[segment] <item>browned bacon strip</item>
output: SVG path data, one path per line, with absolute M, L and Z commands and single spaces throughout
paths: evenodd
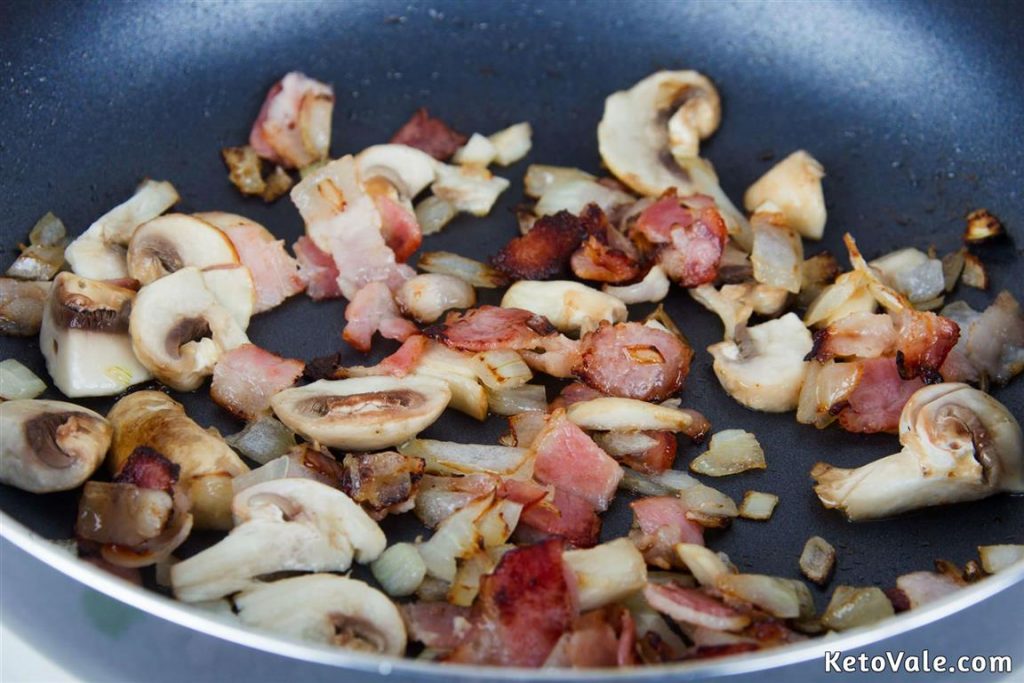
M 604 323 L 596 330 L 585 335 L 581 344 L 581 361 L 576 370 L 577 376 L 596 390 L 609 395 L 651 401 L 663 401 L 680 390 L 688 374 L 693 355 L 692 350 L 673 334 L 635 322 L 612 324 Z
M 677 543 L 704 544 L 702 527 L 687 517 L 687 507 L 679 498 L 668 496 L 641 498 L 630 503 L 634 516 L 634 528 L 629 537 L 643 554 L 647 563 L 667 570 L 679 563 L 674 548 Z
M 299 265 L 299 276 L 306 284 L 306 293 L 314 300 L 337 298 L 342 296 L 337 280 L 339 273 L 336 265 L 331 255 L 319 249 L 313 241 L 307 236 L 301 236 L 293 246 Z
M 304 362 L 297 360 L 283 358 L 252 344 L 244 344 L 226 353 L 219 361 L 214 370 L 210 394 L 214 401 L 234 414 L 247 419 L 252 419 L 268 411 L 270 399 L 273 395 L 291 386 L 303 372 Z
M 579 548 L 592 547 L 597 543 L 602 523 L 593 508 L 586 500 L 566 491 L 556 488 L 552 501 L 543 500 L 528 506 L 523 511 L 516 532 L 518 538 L 544 538 L 552 536 L 564 539 L 566 543 Z
M 941 382 L 942 378 L 939 371 L 949 352 L 956 345 L 960 332 L 959 327 L 954 321 L 931 312 L 925 312 L 909 309 L 905 309 L 893 314 L 899 340 L 897 345 L 896 358 L 900 377 L 908 380 L 920 376 L 928 383 Z
M 146 446 L 138 446 L 130 455 L 120 471 L 112 480 L 116 483 L 132 484 L 141 488 L 161 490 L 171 493 L 174 484 L 179 480 L 180 466 L 172 462 L 154 449 Z
M 391 138 L 390 143 L 407 145 L 418 149 L 441 161 L 446 161 L 462 146 L 467 142 L 467 137 L 454 130 L 441 120 L 430 116 L 426 108 L 420 108 L 413 115 Z
M 859 382 L 849 397 L 847 406 L 843 407 L 838 418 L 840 425 L 847 431 L 864 433 L 885 432 L 893 432 L 897 430 L 903 406 L 913 393 L 925 384 L 921 379 L 905 380 L 900 377 L 894 358 L 878 358 L 856 362 L 861 363 L 863 370 Z
M 728 235 L 724 221 L 711 199 L 702 195 L 678 199 L 672 189 L 656 202 L 643 211 L 632 228 L 631 237 L 645 241 L 655 248 L 657 260 L 673 280 L 686 287 L 693 287 L 715 281 Z
M 411 508 L 417 486 L 424 473 L 424 461 L 419 458 L 405 456 L 395 452 L 384 452 L 372 454 L 348 454 L 343 461 L 344 470 L 341 479 L 341 489 L 355 501 L 363 506 L 374 518 L 381 519 L 389 513 L 404 512 Z
M 535 347 L 541 338 L 557 336 L 557 331 L 546 318 L 521 309 L 490 306 L 483 306 L 463 312 L 452 312 L 447 315 L 443 323 L 433 325 L 423 331 L 426 336 L 454 348 L 469 351 L 480 351 L 498 348 L 506 348 L 516 350 Z
M 556 214 L 539 218 L 527 234 L 514 238 L 491 259 L 492 266 L 514 279 L 546 280 L 563 272 L 573 253 L 579 246 L 585 234 L 584 228 L 579 218 L 566 211 L 561 211 Z

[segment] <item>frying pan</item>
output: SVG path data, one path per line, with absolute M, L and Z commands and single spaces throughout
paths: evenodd
M 52 209 L 75 234 L 119 201 L 145 176 L 173 181 L 183 198 L 180 210 L 225 210 L 252 217 L 290 243 L 302 233 L 301 219 L 286 199 L 269 206 L 242 198 L 228 183 L 218 150 L 244 141 L 267 87 L 294 68 L 335 85 L 334 156 L 384 141 L 421 104 L 463 131 L 490 132 L 524 119 L 534 124 L 534 146 L 526 161 L 498 172 L 514 182 L 488 218 L 460 218 L 424 245 L 484 259 L 517 232 L 511 209 L 519 200 L 526 163 L 541 162 L 599 170 L 595 131 L 605 96 L 660 68 L 696 68 L 713 78 L 723 95 L 724 123 L 702 151 L 713 161 L 726 191 L 735 199 L 773 163 L 795 149 L 808 148 L 827 170 L 828 228 L 819 248 L 842 256 L 841 234 L 851 230 L 869 258 L 906 245 L 948 251 L 959 245 L 964 213 L 983 206 L 1000 216 L 1017 244 L 1024 238 L 1020 134 L 1024 129 L 1024 99 L 1018 66 L 1024 62 L 1024 16 L 1013 4 L 885 3 L 511 3 L 434 1 L 428 2 L 6 3 L 0 34 L 0 177 L 5 265 L 36 218 Z M 714 481 L 736 499 L 748 488 L 772 492 L 782 499 L 770 523 L 740 521 L 708 541 L 745 571 L 799 577 L 796 560 L 807 537 L 821 534 L 838 548 L 838 568 L 827 592 L 816 590 L 820 607 L 836 584 L 889 586 L 898 574 L 929 568 L 937 557 L 961 563 L 976 556 L 976 545 L 1024 541 L 1024 500 L 1006 495 L 854 525 L 817 503 L 807 472 L 817 459 L 854 467 L 895 451 L 890 435 L 856 435 L 798 425 L 792 416 L 748 412 L 720 390 L 704 348 L 720 338 L 719 321 L 675 289 L 665 306 L 699 351 L 682 402 L 705 413 L 717 428 L 743 428 L 756 433 L 766 448 L 769 469 Z M 236 630 L 98 572 L 42 541 L 71 536 L 77 493 L 36 496 L 0 486 L 3 535 L 53 568 L 152 615 L 111 641 L 77 622 L 81 610 L 65 602 L 61 622 L 45 597 L 83 590 L 3 543 L 5 612 L 55 656 L 116 679 L 126 677 L 125 661 L 141 654 L 99 655 L 103 643 L 147 648 L 147 678 L 328 677 L 336 665 L 369 676 L 502 678 L 515 672 L 437 667 L 420 661 L 391 661 L 291 643 Z M 961 646 L 982 635 L 974 655 L 1019 648 L 1019 616 L 1005 610 L 1023 600 L 1022 573 L 1011 571 L 936 605 L 832 642 L 836 649 Z M 342 349 L 343 303 L 296 298 L 252 321 L 251 341 L 279 354 L 307 359 Z M 769 668 L 783 679 L 821 672 L 822 640 L 807 645 L 724 660 L 604 675 L 623 677 L 755 676 Z M 984 251 L 993 287 L 1024 296 L 1018 252 L 1012 241 Z M 447 415 L 426 436 L 491 443 L 504 428 L 498 419 L 480 424 L 458 413 Z M 179 397 L 195 419 L 229 433 L 241 427 L 200 392 Z M 45 368 L 34 341 L 2 338 L 3 357 L 16 357 L 45 378 Z M 627 500 L 621 496 L 604 518 L 604 537 L 621 536 L 631 523 Z M 1024 383 L 1018 382 L 995 393 L 1019 417 L 1024 406 Z M 392 541 L 422 532 L 413 520 L 388 518 L 384 528 Z M 981 308 L 994 293 L 966 292 L 958 296 Z M 82 402 L 104 412 L 112 400 Z M 170 648 L 182 643 L 201 663 Z M 677 468 L 699 451 L 687 446 Z M 573 679 L 573 672 L 547 672 L 543 676 Z M 346 363 L 368 361 L 346 349 Z M 393 349 L 382 343 L 371 360 Z

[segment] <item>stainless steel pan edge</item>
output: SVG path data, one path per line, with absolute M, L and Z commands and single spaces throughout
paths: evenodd
M 1024 605 L 1024 562 L 927 606 L 900 614 L 878 625 L 763 652 L 662 666 L 612 670 L 575 670 L 448 666 L 440 670 L 436 664 L 410 659 L 384 657 L 289 640 L 256 631 L 204 613 L 159 594 L 131 584 L 81 560 L 0 511 L 0 536 L 55 570 L 115 600 L 178 625 L 231 643 L 288 658 L 356 671 L 367 675 L 404 679 L 434 679 L 441 672 L 447 678 L 462 680 L 637 680 L 670 680 L 684 681 L 731 678 L 819 661 L 819 670 L 825 677 L 824 662 L 826 652 L 856 653 L 870 648 L 878 653 L 898 649 L 914 655 L 913 641 L 906 636 L 943 620 L 966 616 L 969 611 L 984 611 L 994 617 L 988 625 L 998 632 L 1005 628 L 1005 650 L 969 653 L 981 655 L 1011 655 L 1016 666 L 1024 665 L 1024 639 L 1013 640 L 1013 631 L 1020 628 L 1019 617 L 1013 617 L 1013 605 Z M 990 609 L 997 599 L 1012 607 L 1001 617 Z M 953 624 L 944 622 L 943 629 L 951 632 Z M 932 655 L 943 655 L 944 651 L 934 648 Z M 809 680 L 805 671 L 798 680 Z M 926 648 L 934 643 L 925 639 Z

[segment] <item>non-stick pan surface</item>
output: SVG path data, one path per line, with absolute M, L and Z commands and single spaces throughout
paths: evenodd
M 949 251 L 959 245 L 966 212 L 984 206 L 1001 217 L 1018 244 L 1024 239 L 1024 163 L 1020 147 L 1024 110 L 1019 69 L 1024 60 L 1024 18 L 1012 4 L 882 3 L 466 3 L 436 2 L 8 3 L 0 13 L 0 175 L 4 267 L 36 218 L 51 209 L 76 233 L 129 194 L 143 176 L 171 180 L 183 198 L 181 210 L 228 210 L 252 217 L 291 243 L 302 233 L 301 219 L 287 198 L 270 206 L 240 197 L 227 181 L 219 148 L 242 143 L 268 86 L 285 71 L 297 69 L 336 86 L 333 156 L 384 141 L 421 104 L 462 131 L 487 133 L 523 119 L 534 124 L 534 146 L 526 161 L 499 171 L 514 183 L 488 218 L 460 218 L 423 245 L 484 259 L 517 232 L 511 208 L 522 198 L 521 178 L 528 162 L 599 168 L 595 133 L 605 96 L 660 68 L 697 68 L 714 79 L 723 96 L 724 123 L 704 149 L 733 199 L 775 161 L 802 147 L 824 163 L 829 217 L 825 240 L 806 251 L 829 250 L 845 259 L 840 236 L 850 230 L 869 258 L 905 245 Z M 798 425 L 792 416 L 745 411 L 719 388 L 704 348 L 721 338 L 720 323 L 677 289 L 665 305 L 698 351 L 682 402 L 707 414 L 716 428 L 743 428 L 756 433 L 765 447 L 769 469 L 713 482 L 738 500 L 748 488 L 776 493 L 781 501 L 770 523 L 740 521 L 707 539 L 746 571 L 798 577 L 796 558 L 809 535 L 822 535 L 838 548 L 836 583 L 890 585 L 898 574 L 929 567 L 939 557 L 962 563 L 976 555 L 976 545 L 1024 541 L 1024 500 L 1008 496 L 927 510 L 880 522 L 851 524 L 820 507 L 807 473 L 816 460 L 854 467 L 898 450 L 892 435 L 862 436 Z M 341 349 L 342 301 L 314 303 L 301 296 L 252 320 L 251 341 L 283 355 L 307 359 Z M 72 531 L 77 493 L 38 497 L 0 486 L 1 510 L 48 538 L 68 538 Z M 983 250 L 993 290 L 958 294 L 979 308 L 1003 287 L 1024 298 L 1020 252 L 1012 243 Z M 431 438 L 492 442 L 505 427 L 499 418 L 482 425 L 454 412 L 426 432 Z M 200 392 L 179 397 L 197 421 L 231 433 L 241 426 Z M 36 342 L 2 338 L 2 357 L 16 357 L 46 378 Z M 631 520 L 625 496 L 605 516 L 604 537 L 624 535 Z M 1019 417 L 1024 406 L 1024 382 L 994 392 Z M 390 538 L 406 538 L 422 532 L 411 516 L 385 523 Z M 679 467 L 700 451 L 684 446 Z M 344 348 L 349 364 L 368 360 Z M 83 402 L 104 412 L 111 400 Z M 394 348 L 382 343 L 374 358 Z

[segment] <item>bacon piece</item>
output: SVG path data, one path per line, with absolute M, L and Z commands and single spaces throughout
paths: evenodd
M 724 221 L 711 199 L 700 195 L 679 199 L 673 188 L 642 212 L 632 228 L 631 235 L 634 239 L 641 238 L 657 248 L 657 259 L 671 279 L 686 287 L 693 287 L 715 281 L 728 235 Z
M 492 265 L 513 279 L 547 280 L 563 272 L 573 253 L 579 246 L 585 234 L 584 228 L 579 218 L 563 210 L 553 215 L 543 216 L 537 219 L 532 229 L 524 235 L 514 238 L 500 250 L 491 260 Z
M 671 468 L 675 460 L 677 452 L 677 441 L 675 435 L 669 431 L 643 431 L 644 435 L 653 439 L 657 442 L 646 450 L 640 453 L 626 455 L 619 459 L 626 465 L 641 472 L 656 474 L 663 472 Z
M 398 262 L 403 263 L 419 248 L 422 242 L 422 234 L 420 226 L 413 212 L 404 206 L 385 195 L 375 196 L 375 203 L 381 215 L 382 225 L 381 229 L 387 246 L 393 251 Z
M 413 115 L 392 137 L 390 143 L 401 144 L 416 148 L 441 161 L 445 161 L 452 157 L 456 151 L 466 143 L 468 138 L 450 127 L 440 119 L 430 116 L 427 108 L 420 108 Z
M 858 312 L 847 315 L 815 333 L 812 350 L 805 359 L 825 362 L 835 357 L 848 358 L 873 358 L 892 355 L 896 347 L 898 339 L 892 317 L 887 314 L 876 314 L 864 312 Z
M 583 336 L 581 347 L 581 363 L 576 369 L 577 376 L 595 389 L 609 395 L 651 401 L 663 401 L 681 389 L 688 373 L 693 351 L 674 334 L 635 322 L 620 323 L 612 325 L 602 321 L 601 327 Z
M 337 280 L 339 273 L 332 257 L 327 253 L 319 249 L 313 241 L 308 236 L 301 236 L 293 246 L 299 265 L 299 277 L 305 282 L 307 294 L 314 300 L 338 298 L 342 296 Z
M 570 626 L 577 613 L 572 586 L 562 559 L 562 542 L 557 540 L 549 540 L 535 545 L 511 550 L 503 556 L 493 573 L 482 578 L 478 597 L 473 609 L 473 627 L 466 639 L 450 656 L 449 661 L 476 664 L 534 667 L 542 665 L 561 636 Z
M 546 318 L 521 309 L 499 307 L 486 305 L 463 312 L 450 312 L 443 322 L 429 327 L 423 331 L 426 336 L 453 348 L 469 351 L 481 351 L 499 348 L 518 350 L 535 347 L 541 338 L 557 336 L 557 331 Z
M 141 488 L 161 490 L 171 493 L 174 485 L 179 480 L 180 466 L 168 459 L 156 450 L 146 446 L 137 446 L 125 462 L 120 471 L 113 479 L 114 483 L 120 483 L 131 484 Z
M 379 332 L 382 337 L 402 341 L 419 332 L 415 325 L 401 316 L 391 291 L 385 282 L 371 282 L 360 288 L 345 310 L 346 326 L 343 332 L 343 339 L 359 351 L 366 352 L 370 351 L 373 335 Z
M 900 377 L 894 358 L 879 358 L 859 361 L 862 367 L 860 380 L 850 395 L 847 404 L 839 414 L 838 421 L 844 430 L 862 433 L 893 432 L 897 430 L 903 406 L 913 393 L 924 385 L 923 379 L 904 380 Z
M 561 538 L 571 545 L 580 548 L 593 547 L 597 542 L 601 525 L 600 519 L 589 502 L 569 492 L 555 488 L 553 499 L 549 501 L 544 500 L 526 507 L 522 513 L 516 531 L 517 536 L 521 538 L 541 538 L 552 536 Z
M 539 338 L 532 348 L 519 350 L 521 356 L 526 364 L 533 370 L 545 373 L 553 377 L 568 378 L 573 376 L 573 369 L 580 363 L 579 341 L 571 339 L 561 334 L 556 334 L 551 336 Z
M 566 418 L 564 410 L 553 414 L 545 427 L 532 446 L 535 452 L 534 476 L 537 480 L 554 486 L 586 500 L 597 510 L 606 510 L 624 473 L 617 462 L 609 456 L 581 429 Z
M 900 377 L 908 380 L 920 376 L 929 384 L 943 381 L 938 371 L 951 349 L 956 345 L 960 332 L 959 327 L 954 321 L 931 312 L 918 311 L 907 308 L 893 314 L 899 340 L 897 345 L 896 362 Z
M 497 490 L 498 497 L 527 506 L 537 503 L 544 498 L 551 492 L 551 488 L 542 485 L 532 480 L 505 478 L 500 481 Z
M 569 384 L 564 387 L 557 398 L 552 401 L 549 405 L 549 412 L 567 408 L 575 403 L 606 397 L 605 394 L 581 382 L 576 381 Z
M 416 602 L 399 606 L 411 640 L 423 643 L 425 647 L 441 652 L 449 652 L 457 647 L 467 633 L 470 625 L 471 608 L 451 604 L 447 602 Z
M 957 302 L 943 309 L 943 315 L 950 317 L 956 315 L 955 321 L 960 326 L 961 336 L 955 347 L 947 356 L 940 371 L 946 381 L 978 382 L 984 377 L 998 384 L 1004 384 L 1024 370 L 1024 315 L 1019 304 L 1012 294 L 1004 290 L 996 298 L 983 312 L 979 313 L 962 302 Z
M 569 631 L 563 634 L 547 659 L 544 666 L 553 667 L 595 668 L 632 665 L 634 661 L 635 625 L 629 610 L 616 605 L 583 613 L 573 623 Z
M 256 301 L 253 313 L 264 312 L 277 306 L 286 299 L 304 290 L 307 285 L 299 272 L 299 263 L 286 252 L 283 240 L 275 240 L 273 234 L 257 223 L 246 221 L 238 221 L 230 224 L 216 225 L 228 235 L 242 262 L 249 270 L 253 278 L 256 291 Z
M 591 235 L 573 254 L 570 260 L 570 264 L 573 272 L 579 279 L 615 284 L 627 283 L 640 277 L 642 273 L 641 266 L 623 252 L 608 246 L 595 237 Z
M 269 410 L 271 396 L 291 386 L 303 372 L 304 363 L 298 360 L 282 358 L 253 344 L 244 344 L 224 354 L 215 366 L 210 394 L 214 401 L 237 416 L 247 419 L 253 419 Z
M 310 78 L 298 72 L 292 72 L 287 74 L 270 89 L 250 133 L 249 143 L 260 157 L 289 168 L 301 168 L 323 158 L 323 138 L 330 140 L 330 115 L 326 120 L 312 116 L 314 109 L 325 105 L 333 107 L 334 93 L 330 86 Z
M 424 473 L 425 463 L 419 458 L 404 456 L 394 451 L 370 454 L 349 454 L 344 458 L 340 485 L 341 489 L 376 519 L 381 519 L 389 513 L 400 513 L 411 509 L 418 484 Z
M 680 564 L 674 550 L 675 544 L 682 543 L 704 545 L 703 528 L 698 524 L 687 517 L 688 508 L 679 498 L 667 496 L 658 496 L 639 499 L 629 503 L 634 515 L 634 528 L 630 533 L 629 538 L 643 554 L 647 563 L 667 570 Z
M 648 584 L 643 590 L 643 594 L 652 608 L 679 622 L 721 631 L 738 631 L 746 627 L 750 622 L 750 618 L 713 598 L 700 589 L 684 588 L 673 583 L 659 584 Z

